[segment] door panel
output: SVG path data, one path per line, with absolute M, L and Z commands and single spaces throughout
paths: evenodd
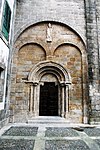
M 40 100 L 39 111 L 39 115 L 42 116 L 58 116 L 58 87 L 57 85 L 56 87 L 54 82 L 45 82 L 43 86 L 41 84 L 40 89 Z

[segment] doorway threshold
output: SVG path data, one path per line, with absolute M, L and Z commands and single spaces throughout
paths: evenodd
M 58 116 L 40 116 L 36 117 L 32 117 L 29 121 L 28 119 L 28 123 L 69 123 L 65 118 Z

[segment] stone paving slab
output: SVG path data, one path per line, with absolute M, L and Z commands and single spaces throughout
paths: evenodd
M 99 146 L 100 149 L 100 139 L 96 139 L 94 140 Z
M 90 150 L 89 147 L 85 144 L 86 143 L 81 140 L 73 140 L 75 141 L 69 140 L 55 140 L 51 141 L 53 140 L 48 140 L 47 142 L 46 140 L 45 146 L 45 150 Z
M 34 140 L 26 140 L 22 139 L 18 140 L 12 139 L 0 139 L 0 150 L 33 150 L 34 144 Z
M 15 124 L 14 124 L 7 127 L 5 127 L 0 130 L 0 150 L 100 150 L 100 127 L 76 127 L 73 124 L 73 128 L 71 125 L 71 127 L 67 125 L 62 126 L 62 124 L 56 124 L 51 126 L 51 124 L 37 124 L 33 125 L 27 124 L 19 124 L 19 126 Z
M 3 135 L 6 136 L 8 135 L 9 136 L 36 136 L 38 128 L 39 127 L 13 127 L 9 128 Z
M 84 131 L 88 136 L 100 136 L 100 128 L 85 128 Z
M 70 128 L 66 128 L 62 127 L 64 128 L 60 128 L 48 127 L 50 128 L 46 128 L 45 136 L 48 137 L 54 137 L 52 136 L 57 137 L 66 137 L 67 136 L 72 137 L 76 136 L 75 137 L 79 136 L 77 132 L 74 130 Z

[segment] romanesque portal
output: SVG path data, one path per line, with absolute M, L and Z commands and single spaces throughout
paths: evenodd
M 11 103 L 11 108 L 14 113 L 14 120 L 17 121 L 17 115 L 20 120 L 37 116 L 60 116 L 65 118 L 71 122 L 87 122 L 87 98 L 88 100 L 87 93 L 87 84 L 86 86 L 87 78 L 87 58 L 84 43 L 78 34 L 74 30 L 69 27 L 59 23 L 53 22 L 42 22 L 34 25 L 30 26 L 23 31 L 18 37 L 15 43 L 14 48 L 15 48 L 13 58 L 14 67 L 12 69 L 12 74 L 14 78 L 12 82 Z M 13 105 L 14 101 L 15 103 L 14 108 Z M 13 90 L 13 84 L 15 88 Z M 15 93 L 15 96 L 12 95 Z

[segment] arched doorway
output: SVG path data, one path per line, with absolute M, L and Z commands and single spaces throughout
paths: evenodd
M 49 72 L 43 75 L 40 80 L 40 90 L 39 105 L 39 116 L 58 116 L 58 107 L 59 109 L 58 105 L 59 103 L 58 104 L 59 99 L 58 101 L 59 82 L 56 76 L 57 75 L 52 74 L 53 73 L 52 70 L 50 74 L 50 70 Z
M 28 82 L 29 83 L 31 84 L 31 93 L 29 105 L 30 109 L 30 113 L 34 115 L 32 116 L 59 116 L 66 117 L 67 113 L 68 113 L 69 89 L 71 83 L 70 81 L 70 77 L 67 71 L 64 67 L 57 63 L 49 61 L 45 61 L 36 65 L 32 70 L 29 75 Z
M 39 110 L 39 116 L 58 116 L 58 85 L 55 85 L 55 82 L 44 82 L 44 84 L 42 85 L 40 85 L 40 95 Z
M 74 30 L 67 26 L 63 24 L 55 22 L 50 22 L 52 26 L 52 30 L 50 38 L 51 39 L 47 38 L 48 29 L 49 22 L 41 22 L 34 24 L 23 31 L 19 36 L 14 46 L 15 49 L 13 57 L 14 64 L 12 70 L 12 74 L 14 78 L 12 82 L 11 99 L 11 109 L 14 101 L 15 105 L 13 108 L 14 112 L 14 117 L 15 121 L 20 115 L 20 113 L 24 113 L 25 115 L 22 115 L 22 119 L 26 115 L 26 118 L 31 118 L 34 116 L 39 116 L 40 114 L 41 88 L 45 86 L 45 82 L 54 82 L 58 87 L 58 116 L 66 117 L 66 120 L 69 120 L 69 122 L 80 123 L 84 122 L 85 124 L 88 120 L 88 104 L 87 79 L 88 79 L 87 72 L 88 67 L 87 60 L 87 56 L 85 47 L 84 43 L 79 35 Z M 50 75 L 54 76 L 57 81 L 50 78 L 47 80 L 46 78 Z M 42 81 L 45 75 L 46 77 L 44 81 Z

